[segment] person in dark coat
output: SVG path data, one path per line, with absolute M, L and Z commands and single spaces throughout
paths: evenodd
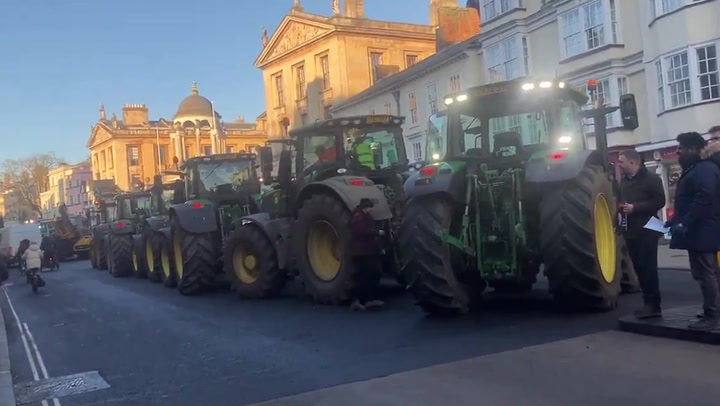
M 381 275 L 381 264 L 380 257 L 382 249 L 379 239 L 380 233 L 370 213 L 373 204 L 370 199 L 363 198 L 353 212 L 352 221 L 352 234 L 353 264 L 360 276 L 360 282 L 356 294 L 356 300 L 351 306 L 353 310 L 375 310 L 381 308 L 384 304 L 377 296 L 377 283 Z
M 626 150 L 619 154 L 619 165 L 624 175 L 620 184 L 622 205 L 621 210 L 627 217 L 627 228 L 623 231 L 629 253 L 643 292 L 644 305 L 634 313 L 638 319 L 661 317 L 661 297 L 659 285 L 658 266 L 658 249 L 659 239 L 662 234 L 645 228 L 643 226 L 665 206 L 666 199 L 662 182 L 659 176 L 648 171 L 643 162 L 639 153 L 635 150 Z
M 713 151 L 720 151 L 720 143 L 707 143 L 697 131 L 678 135 L 678 160 L 682 168 L 682 172 L 676 187 L 675 204 L 675 213 L 672 219 L 667 222 L 666 226 L 671 227 L 671 249 L 687 250 L 693 278 L 698 281 L 703 298 L 703 318 L 689 325 L 690 330 L 710 330 L 720 327 L 720 271 L 718 267 L 717 254 L 720 248 L 720 155 Z

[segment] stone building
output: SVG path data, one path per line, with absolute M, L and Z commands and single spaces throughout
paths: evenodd
M 52 219 L 59 215 L 59 209 L 60 205 L 65 204 L 69 216 L 82 214 L 89 205 L 89 185 L 92 179 L 92 170 L 89 162 L 83 162 L 75 165 L 62 165 L 49 171 L 47 177 L 47 190 L 40 193 L 40 204 L 42 211 L 42 217 L 46 219 Z
M 255 148 L 264 144 L 267 138 L 265 114 L 259 116 L 255 123 L 247 123 L 242 117 L 230 122 L 223 122 L 211 101 L 199 94 L 197 84 L 192 83 L 191 94 L 180 103 L 177 111 L 171 120 L 164 119 L 150 120 L 148 108 L 145 104 L 126 104 L 122 110 L 122 120 L 113 114 L 108 120 L 104 107 L 100 108 L 99 120 L 92 128 L 90 138 L 86 146 L 91 152 L 93 179 L 113 179 L 121 190 L 131 190 L 151 182 L 155 174 L 175 167 L 175 159 L 179 163 L 190 157 L 220 153 L 245 152 L 253 152 Z
M 345 0 L 341 9 L 339 2 L 334 2 L 331 17 L 305 12 L 298 0 L 270 38 L 263 32 L 263 49 L 254 63 L 263 73 L 269 137 L 281 137 L 287 130 L 328 116 L 333 105 L 366 89 L 387 76 L 411 66 L 436 52 L 435 25 L 422 25 L 370 20 L 365 18 L 364 0 Z M 430 9 L 435 9 L 456 0 L 432 0 Z

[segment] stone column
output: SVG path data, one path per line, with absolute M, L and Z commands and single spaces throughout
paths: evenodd
M 212 154 L 216 154 L 220 153 L 219 150 L 219 141 L 217 131 L 216 129 L 212 128 L 210 131 L 211 146 L 212 150 Z
M 200 156 L 204 154 L 202 150 L 200 140 L 201 142 L 201 131 L 198 125 L 195 128 L 195 136 L 196 152 L 196 156 Z

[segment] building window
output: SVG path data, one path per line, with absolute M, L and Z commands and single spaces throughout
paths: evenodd
M 234 153 L 235 151 L 235 147 L 233 146 L 226 146 L 226 153 Z
M 328 55 L 323 55 L 325 56 L 320 57 L 320 63 L 322 72 L 323 86 L 323 90 L 327 90 L 331 88 L 330 77 L 330 72 L 329 59 Z
M 457 92 L 461 90 L 460 75 L 459 73 L 451 76 L 449 80 L 449 86 L 450 92 Z
M 422 146 L 420 141 L 417 141 L 412 144 L 413 157 L 415 161 L 419 161 L 422 160 Z
M 392 114 L 392 107 L 391 103 L 385 103 L 384 106 L 385 114 L 390 115 Z
M 252 144 L 246 144 L 246 150 L 247 152 L 252 154 L 257 152 L 257 149 L 258 145 Z
M 131 177 L 130 181 L 132 189 L 133 188 L 139 188 L 143 186 L 143 183 L 140 175 L 138 174 L 132 174 Z
M 628 93 L 629 91 L 627 78 L 623 76 L 611 76 L 597 80 L 597 97 L 602 97 L 605 105 L 610 106 L 614 106 L 619 103 L 620 95 Z M 618 128 L 622 126 L 622 118 L 619 111 L 606 115 L 606 124 L 608 129 L 614 128 Z M 584 119 L 587 133 L 594 133 L 594 124 L 592 118 Z M 589 99 L 587 104 L 582 109 L 593 109 L 593 100 Z M 591 95 L 584 83 L 580 88 L 591 98 Z
M 283 76 L 280 74 L 274 76 L 275 95 L 276 97 L 275 103 L 276 107 L 281 107 L 285 106 L 284 90 L 283 85 Z
M 708 0 L 649 0 L 651 12 L 651 16 L 655 18 L 671 13 L 681 8 L 692 4 L 699 3 L 703 2 Z
M 371 84 L 375 84 L 378 79 L 378 66 L 383 64 L 383 52 L 370 52 L 369 58 L 371 77 Z
M 405 58 L 406 58 L 406 68 L 408 68 L 414 65 L 418 62 L 418 55 L 411 54 L 407 54 Z
M 189 145 L 185 147 L 185 152 L 186 158 L 189 158 L 193 156 L 192 154 L 192 150 L 190 146 Z
M 437 87 L 436 83 L 432 83 L 427 86 L 428 99 L 430 114 L 436 114 L 438 111 L 438 104 Z
M 481 13 L 483 22 L 488 21 L 496 17 L 498 17 L 512 10 L 512 9 L 520 7 L 519 0 L 483 0 L 483 12 Z
M 158 155 L 159 153 L 158 161 L 160 166 L 164 166 L 167 165 L 167 146 L 165 145 L 160 145 L 158 148 Z
M 140 160 L 139 147 L 137 146 L 128 146 L 127 149 L 128 161 L 128 165 L 131 166 L 136 166 L 140 165 Z
M 306 113 L 304 113 L 300 115 L 301 121 L 301 125 L 307 125 L 308 119 L 308 114 Z
M 684 51 L 661 58 L 656 64 L 657 95 L 659 110 L 660 112 L 707 101 L 720 100 L 720 75 L 718 69 L 718 57 L 717 53 L 718 43 L 692 47 Z
M 108 167 L 109 169 L 113 169 L 114 165 L 114 159 L 113 148 L 111 147 L 107 149 L 108 159 Z
M 307 91 L 304 65 L 299 65 L 301 66 L 296 67 L 296 83 L 297 89 L 296 87 L 297 96 L 298 100 L 305 99 L 307 96 Z
M 528 74 L 527 70 L 529 67 L 529 55 L 527 52 L 527 42 L 525 38 L 518 35 L 504 40 L 494 45 L 488 47 L 485 51 L 486 64 L 488 67 L 488 81 L 492 83 L 502 81 L 514 79 Z M 520 49 L 523 53 L 521 61 Z
M 411 120 L 411 124 L 417 124 L 418 120 L 417 100 L 414 92 L 408 94 L 409 100 L 409 109 Z
M 202 147 L 203 155 L 208 156 L 212 155 L 212 146 L 208 145 L 203 145 Z
M 610 43 L 620 43 L 618 30 L 616 0 L 595 0 L 563 14 L 559 17 L 562 53 L 564 58 L 572 57 L 598 48 Z
M 87 181 L 83 181 L 85 180 L 81 181 L 81 192 L 83 193 L 87 193 L 89 192 L 87 184 Z

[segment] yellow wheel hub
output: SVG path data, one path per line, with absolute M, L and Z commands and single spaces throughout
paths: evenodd
M 139 272 L 139 267 L 137 255 L 133 250 L 132 257 L 133 266 L 135 273 Z
M 324 281 L 331 281 L 337 276 L 341 268 L 341 244 L 339 236 L 334 227 L 328 221 L 317 221 L 311 225 L 308 231 L 307 246 L 307 256 L 314 273 L 318 278 Z
M 180 236 L 178 232 L 175 232 L 173 236 L 173 245 L 175 268 L 178 279 L 182 279 L 184 272 L 183 258 L 182 247 L 182 241 Z
M 255 255 L 249 252 L 247 252 L 241 247 L 236 247 L 233 253 L 233 269 L 237 277 L 244 283 L 249 284 L 253 283 L 257 280 L 259 272 L 257 268 L 257 259 Z
M 146 259 L 147 265 L 147 269 L 151 272 L 155 271 L 154 270 L 155 262 L 153 249 L 151 241 L 146 241 L 145 248 Z
M 169 278 L 171 275 L 171 267 L 169 253 L 168 253 L 166 248 L 164 247 L 162 248 L 161 249 L 161 263 L 162 271 L 166 278 Z
M 611 283 L 615 279 L 617 270 L 617 251 L 616 238 L 613 223 L 613 218 L 607 198 L 602 194 L 598 194 L 595 199 L 593 217 L 594 215 L 594 238 L 597 258 L 603 278 L 607 283 Z

